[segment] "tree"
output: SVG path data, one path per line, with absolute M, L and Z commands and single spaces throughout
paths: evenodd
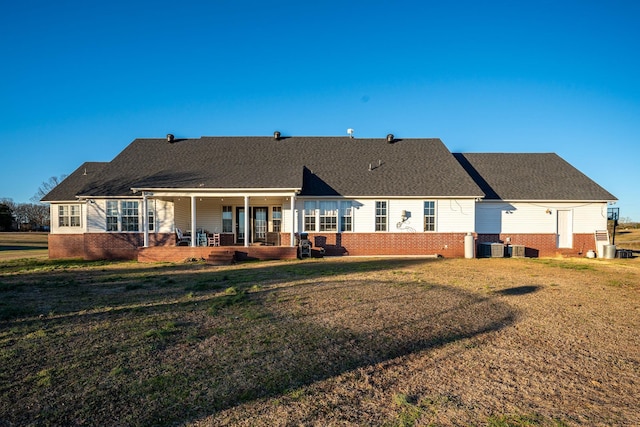
M 17 204 L 14 210 L 14 215 L 18 224 L 19 229 L 24 231 L 31 230 L 38 230 L 49 225 L 50 220 L 49 215 L 49 209 L 48 205 L 24 203 L 22 204 Z
M 13 214 L 10 206 L 4 203 L 0 202 L 0 231 L 7 231 L 11 230 L 13 221 Z
M 51 176 L 48 181 L 44 181 L 38 189 L 36 194 L 30 200 L 35 203 L 39 203 L 42 198 L 43 198 L 61 182 L 65 179 L 67 175 L 62 175 L 59 177 Z

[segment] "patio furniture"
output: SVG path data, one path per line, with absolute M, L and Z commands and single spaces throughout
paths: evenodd
M 220 246 L 220 234 L 218 233 L 214 233 L 208 237 L 208 246 Z
M 185 235 L 182 231 L 181 229 L 176 227 L 175 230 L 177 239 L 176 240 L 176 245 L 179 246 L 183 244 L 185 242 L 188 247 L 191 243 L 191 236 L 189 235 Z

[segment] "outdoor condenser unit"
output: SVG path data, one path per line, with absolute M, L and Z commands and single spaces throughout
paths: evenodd
M 504 257 L 504 244 L 498 243 L 488 243 L 480 243 L 478 249 L 478 256 L 482 258 L 500 258 Z

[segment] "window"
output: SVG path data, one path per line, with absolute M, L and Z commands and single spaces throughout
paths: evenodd
M 119 231 L 118 224 L 118 201 L 106 201 L 106 231 Z
M 337 201 L 321 201 L 319 204 L 320 207 L 319 212 L 319 231 L 337 231 L 338 205 Z
M 376 201 L 375 224 L 375 231 L 387 231 L 387 201 Z
M 225 233 L 231 233 L 232 231 L 232 218 L 233 220 L 232 207 L 230 206 L 223 206 L 222 209 L 222 232 Z
M 121 211 L 122 231 L 139 231 L 138 208 L 138 201 L 121 201 Z
M 280 207 L 273 207 L 272 210 L 273 232 L 280 232 L 281 230 L 282 216 L 282 208 Z
M 139 222 L 139 201 L 123 201 L 119 202 L 114 200 L 108 200 L 106 203 L 106 231 L 139 231 L 140 227 Z M 150 207 L 149 210 L 149 226 L 151 231 L 155 220 L 155 214 Z
M 353 231 L 352 214 L 352 205 L 351 201 L 340 201 L 340 232 L 349 231 Z
M 435 201 L 424 201 L 424 231 L 435 231 L 435 221 L 436 217 L 435 210 Z
M 147 202 L 148 216 L 148 227 L 149 231 L 154 231 L 155 227 L 155 201 L 153 200 L 148 200 Z
M 60 205 L 58 214 L 60 227 L 81 227 L 80 214 L 81 210 L 80 205 Z
M 304 231 L 316 231 L 316 201 L 304 201 Z

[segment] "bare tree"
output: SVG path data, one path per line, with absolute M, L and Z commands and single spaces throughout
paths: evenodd
M 39 203 L 41 199 L 45 196 L 67 177 L 67 175 L 62 175 L 59 177 L 51 176 L 48 181 L 44 181 L 38 189 L 37 192 L 30 200 L 35 203 Z

